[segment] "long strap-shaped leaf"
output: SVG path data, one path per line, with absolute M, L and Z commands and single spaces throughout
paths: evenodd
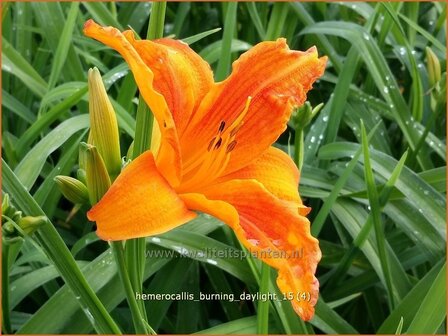
M 41 226 L 35 234 L 35 237 L 56 267 L 65 281 L 76 296 L 80 298 L 79 301 L 84 310 L 87 315 L 92 317 L 90 321 L 98 333 L 113 334 L 121 334 L 120 330 L 105 308 L 89 285 L 64 242 L 55 228 L 52 223 L 48 221 L 45 225 Z M 18 208 L 28 215 L 36 216 L 45 214 L 36 202 L 24 187 L 15 175 L 6 162 L 2 158 L 2 171 L 3 187 L 5 191 L 10 194 Z

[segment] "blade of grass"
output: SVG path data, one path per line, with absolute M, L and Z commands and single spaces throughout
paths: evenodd
M 445 197 L 429 185 L 413 171 L 406 167 L 404 167 L 401 174 L 396 183 L 396 187 L 407 197 L 408 201 L 412 203 L 418 213 L 422 214 L 427 219 L 429 224 L 438 232 L 441 237 L 445 237 L 446 230 L 445 219 L 445 208 L 446 201 Z M 342 157 L 350 157 L 359 151 L 360 148 L 358 144 L 346 142 L 339 142 L 337 143 L 329 144 L 322 147 L 319 153 L 319 157 L 323 159 L 334 159 Z M 370 156 L 374 170 L 384 178 L 389 178 L 390 174 L 393 170 L 397 163 L 395 159 L 381 152 L 370 148 Z
M 18 116 L 29 123 L 32 124 L 36 121 L 36 116 L 24 105 L 12 95 L 7 92 L 8 91 L 2 90 L 2 105 L 6 108 L 10 110 Z
M 398 87 L 398 85 L 381 51 L 378 46 L 373 40 L 372 36 L 362 27 L 356 24 L 345 22 L 326 21 L 318 23 L 310 27 L 305 28 L 301 34 L 313 33 L 334 35 L 339 36 L 351 42 L 360 53 L 378 89 L 390 107 L 395 120 L 398 124 L 411 148 L 415 149 L 418 139 L 418 135 L 415 128 L 411 126 L 415 123 L 411 118 L 411 114 L 407 105 Z M 427 155 L 429 153 L 420 152 L 418 158 L 419 162 L 423 169 L 431 168 L 432 164 Z
M 121 332 L 90 286 L 58 233 L 52 223 L 48 221 L 46 225 L 41 226 L 35 234 L 37 240 L 57 268 L 63 278 L 75 295 L 80 297 L 79 302 L 88 316 L 92 316 L 91 322 L 95 329 L 100 333 L 121 334 Z M 5 191 L 9 193 L 17 205 L 24 213 L 34 216 L 45 215 L 45 214 L 38 205 L 8 166 L 2 159 L 2 167 L 3 187 Z
M 122 25 L 116 20 L 108 8 L 106 7 L 105 3 L 99 2 L 83 2 L 83 4 L 92 17 L 99 23 L 102 25 L 111 26 L 115 27 L 122 31 L 123 29 Z
M 431 333 L 436 333 L 440 326 L 446 318 L 446 263 L 445 263 L 429 289 L 418 310 L 415 316 L 406 332 L 408 334 Z
M 219 31 L 221 31 L 221 28 L 215 28 L 192 36 L 185 38 L 182 39 L 182 41 L 190 45 L 206 37 Z
M 445 46 L 439 41 L 430 33 L 424 29 L 419 25 L 402 14 L 401 13 L 397 13 L 397 15 L 411 27 L 414 29 L 432 44 L 435 48 L 439 49 L 441 53 L 446 53 L 446 46 Z
M 264 40 L 273 40 L 281 36 L 283 29 L 285 25 L 285 21 L 290 7 L 288 3 L 278 2 L 274 2 L 272 11 L 268 25 L 266 34 Z
M 269 324 L 269 300 L 259 300 L 257 307 L 257 334 L 267 335 L 269 332 L 268 328 Z M 259 291 L 261 295 L 269 293 L 270 272 L 271 270 L 268 264 L 262 263 L 261 268 L 261 278 Z
M 265 40 L 266 32 L 261 21 L 258 11 L 256 6 L 257 6 L 256 2 L 245 2 L 246 6 L 253 23 L 261 40 Z
M 55 55 L 61 38 L 61 34 L 63 30 L 60 28 L 65 26 L 66 20 L 63 9 L 67 4 L 55 2 L 35 2 L 30 4 L 39 27 L 42 31 L 42 36 L 43 41 L 40 47 L 45 50 L 49 47 L 52 55 Z M 81 62 L 76 52 L 73 44 L 69 44 L 65 65 L 62 69 L 63 78 L 67 80 L 83 81 L 85 78 L 85 73 Z M 42 68 L 47 67 L 48 58 L 48 54 L 46 52 L 42 59 Z M 34 61 L 36 69 L 40 68 Z M 43 69 L 39 71 L 44 71 Z
M 335 184 L 329 196 L 325 200 L 311 227 L 311 232 L 313 236 L 317 237 L 321 231 L 333 204 L 336 200 L 341 190 L 344 186 L 350 176 L 352 171 L 356 165 L 358 160 L 362 153 L 361 148 L 353 155 L 351 160 L 348 164 L 346 169 L 343 175 L 342 174 Z M 378 123 L 369 133 L 368 140 L 372 137 L 379 125 Z
M 76 19 L 79 11 L 79 2 L 72 2 L 71 6 L 61 34 L 57 48 L 54 56 L 52 64 L 52 68 L 48 82 L 48 89 L 53 88 L 58 80 L 62 69 L 66 61 L 70 48 L 72 45 L 72 37 L 74 29 L 76 23 Z
M 176 38 L 180 38 L 180 36 L 185 20 L 191 9 L 191 4 L 188 2 L 181 2 L 179 5 L 174 22 L 173 33 L 176 37 Z
M 369 147 L 366 131 L 364 125 L 361 120 L 362 145 L 364 157 L 365 178 L 369 200 L 377 245 L 377 249 L 381 264 L 383 275 L 385 279 L 390 308 L 392 311 L 396 304 L 394 296 L 394 290 L 392 283 L 391 275 L 388 257 L 386 250 L 384 231 L 381 216 L 381 212 L 378 194 L 372 169 L 370 162 Z
M 344 274 L 346 274 L 353 261 L 356 256 L 357 252 L 362 246 L 367 239 L 373 224 L 372 219 L 372 214 L 369 214 L 368 220 L 354 240 L 350 248 L 335 268 L 329 272 L 331 276 L 325 277 L 325 281 L 320 280 L 321 284 L 328 283 L 327 289 L 328 291 L 328 287 L 333 287 L 339 284 L 343 279 Z M 385 185 L 379 196 L 379 204 L 382 210 L 387 203 L 395 183 L 399 176 L 405 163 L 407 156 L 407 151 L 400 160 L 392 173 L 390 178 Z
M 88 92 L 87 83 L 85 83 L 85 87 L 81 88 L 64 100 L 53 107 L 46 113 L 42 116 L 30 127 L 22 134 L 17 144 L 17 153 L 21 155 L 26 151 L 33 141 L 35 141 L 42 132 L 61 116 L 61 114 L 65 112 L 78 103 L 84 96 Z M 115 80 L 126 73 L 127 73 L 127 65 L 123 63 L 116 67 L 102 77 L 106 87 L 111 84 Z
M 437 276 L 440 272 L 445 260 L 441 260 L 435 264 L 427 274 L 421 279 L 418 282 L 400 303 L 391 313 L 382 324 L 378 330 L 378 334 L 390 334 L 394 332 L 401 318 L 403 318 L 403 329 L 407 330 L 413 320 L 419 317 L 417 313 L 420 307 L 417 303 L 422 302 L 428 293 Z
M 222 41 L 221 56 L 218 63 L 217 69 L 215 75 L 215 80 L 219 81 L 223 80 L 228 74 L 230 70 L 231 58 L 231 49 L 232 41 L 235 37 L 235 31 L 237 16 L 237 10 L 238 2 L 229 2 L 228 5 L 227 11 L 224 24 L 224 28 Z
M 25 86 L 27 86 L 30 90 L 32 92 L 41 98 L 47 91 L 48 85 L 45 81 L 40 75 L 34 68 L 33 66 L 29 64 L 23 56 L 15 50 L 13 46 L 5 39 L 7 38 L 2 38 L 2 70 L 12 74 L 21 80 Z
M 15 173 L 27 190 L 31 189 L 39 175 L 49 155 L 52 153 L 68 140 L 72 135 L 81 130 L 89 127 L 89 115 L 80 115 L 66 120 L 49 133 L 35 146 L 28 153 L 22 160 L 15 169 Z

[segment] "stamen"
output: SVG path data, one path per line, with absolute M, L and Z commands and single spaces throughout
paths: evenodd
M 224 129 L 226 124 L 225 121 L 221 121 L 218 131 L 221 133 Z
M 208 151 L 212 151 L 211 150 L 215 142 L 216 138 L 217 137 L 213 137 L 209 144 L 207 148 Z
M 236 133 L 240 130 L 243 124 L 243 120 L 246 116 L 248 112 L 252 97 L 248 96 L 243 111 L 238 115 L 236 119 L 227 126 L 225 121 L 221 121 L 218 128 L 218 132 L 210 141 L 207 148 L 207 152 L 202 154 L 201 156 L 197 155 L 197 158 L 189 158 L 188 164 L 185 164 L 183 171 L 183 177 L 184 181 L 181 185 L 182 190 L 192 190 L 193 187 L 197 188 L 205 183 L 210 179 L 218 178 L 225 170 L 231 157 L 231 153 L 235 148 L 237 144 L 237 140 L 235 138 Z
M 230 143 L 229 143 L 226 149 L 226 153 L 230 153 L 236 146 L 237 142 L 238 141 L 234 140 Z
M 215 143 L 214 150 L 220 149 L 218 148 L 221 146 L 222 142 L 222 138 L 219 138 L 219 139 L 216 144 Z

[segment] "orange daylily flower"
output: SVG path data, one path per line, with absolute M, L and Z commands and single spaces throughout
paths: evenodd
M 319 58 L 314 47 L 305 52 L 290 51 L 284 39 L 259 43 L 239 58 L 233 65 L 232 74 L 224 81 L 215 84 L 210 66 L 186 44 L 180 41 L 166 38 L 155 40 L 136 40 L 132 31 L 121 32 L 113 27 L 102 27 L 90 20 L 85 23 L 84 33 L 118 51 L 129 65 L 141 93 L 157 120 L 152 148 L 131 162 L 121 173 L 101 200 L 88 213 L 88 218 L 97 223 L 97 235 L 105 240 L 120 240 L 161 234 L 193 219 L 198 211 L 208 213 L 227 223 L 234 231 L 241 242 L 252 252 L 256 252 L 264 262 L 278 270 L 277 284 L 283 293 L 294 293 L 293 308 L 305 320 L 312 319 L 318 295 L 318 282 L 314 275 L 321 254 L 317 240 L 310 235 L 310 223 L 305 216 L 309 210 L 302 202 L 298 192 L 299 172 L 289 155 L 271 146 L 285 129 L 293 109 L 303 104 L 312 85 L 324 72 L 327 57 Z M 302 251 L 299 257 L 269 257 L 286 255 L 261 253 L 266 250 L 283 252 L 293 256 L 294 251 Z M 308 293 L 310 301 L 297 298 L 297 293 Z

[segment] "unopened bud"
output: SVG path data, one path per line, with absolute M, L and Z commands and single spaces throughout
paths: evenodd
M 54 179 L 64 197 L 70 201 L 75 204 L 87 204 L 89 201 L 89 197 L 87 187 L 80 181 L 74 178 L 67 176 L 58 175 Z
M 95 146 L 103 159 L 108 172 L 112 180 L 121 172 L 121 160 L 119 138 L 119 133 L 116 115 L 108 96 L 98 69 L 94 68 L 89 70 L 88 74 L 89 94 L 89 103 L 90 125 L 89 143 Z
M 46 223 L 47 223 L 47 219 L 48 220 L 46 216 L 25 216 L 27 217 L 22 217 L 18 222 L 19 227 L 23 230 L 25 234 L 29 235 L 33 233 L 41 226 Z
M 9 194 L 4 194 L 2 197 L 2 214 L 7 214 L 9 211 L 11 205 L 10 202 Z
M 440 62 L 438 58 L 434 52 L 428 47 L 426 47 L 426 53 L 427 63 L 428 75 L 431 88 L 432 87 L 433 87 L 440 81 L 441 77 L 441 69 Z
M 81 147 L 82 154 L 85 158 L 86 170 L 86 181 L 89 198 L 91 205 L 96 204 L 102 197 L 110 187 L 111 183 L 105 164 L 101 156 L 95 146 L 89 145 L 90 144 L 81 143 Z
M 77 170 L 77 179 L 83 183 L 85 186 L 86 184 L 86 174 L 85 169 L 81 169 L 81 168 Z
M 310 103 L 306 100 L 305 104 L 298 108 L 293 111 L 292 119 L 293 123 L 295 129 L 302 129 L 302 130 L 306 127 L 322 108 L 323 104 L 320 104 L 313 108 Z
M 6 194 L 2 195 L 2 215 L 3 215 L 16 222 L 22 217 L 22 212 L 16 209 L 14 205 L 12 204 L 10 199 L 9 194 Z M 2 218 L 2 224 L 4 221 L 2 216 Z

